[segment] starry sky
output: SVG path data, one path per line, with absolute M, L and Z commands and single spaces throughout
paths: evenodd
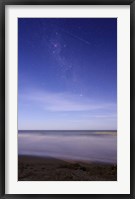
M 18 21 L 18 129 L 29 130 L 112 130 L 117 130 L 117 18 L 19 18 Z

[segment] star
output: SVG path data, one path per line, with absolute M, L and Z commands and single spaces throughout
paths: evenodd
M 54 48 L 57 48 L 58 46 L 56 42 L 54 45 Z

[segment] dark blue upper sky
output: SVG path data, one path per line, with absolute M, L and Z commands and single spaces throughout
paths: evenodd
M 52 129 L 56 130 L 61 129 L 83 129 L 87 130 L 92 129 L 116 129 L 117 121 L 116 115 L 117 91 L 117 19 L 105 18 L 32 18 L 18 18 L 18 65 L 19 113 L 19 129 Z

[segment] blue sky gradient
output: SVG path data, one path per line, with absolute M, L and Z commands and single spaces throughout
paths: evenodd
M 73 18 L 60 19 L 48 18 L 19 18 L 18 21 L 18 128 L 26 130 L 30 129 L 53 130 L 113 130 L 117 129 L 117 19 L 100 18 Z

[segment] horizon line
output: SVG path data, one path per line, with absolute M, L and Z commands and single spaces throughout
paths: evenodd
M 58 130 L 60 129 L 56 130 L 51 129 L 53 130 L 48 129 L 50 130 L 44 129 L 18 129 L 18 131 L 27 131 L 25 130 L 30 131 L 117 131 L 117 129 L 106 129 L 108 130 L 101 129 L 103 130 L 99 129 L 95 129 L 97 130 L 90 129 L 86 130 L 82 129 L 72 130 L 73 129 L 69 130 L 64 129 L 62 130 Z

